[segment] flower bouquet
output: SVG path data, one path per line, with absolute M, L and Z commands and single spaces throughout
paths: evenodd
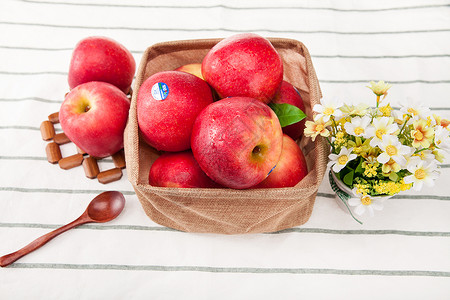
M 369 87 L 376 96 L 376 106 L 372 107 L 363 103 L 356 105 L 349 105 L 335 99 L 322 99 L 321 104 L 316 104 L 313 108 L 315 115 L 313 121 L 306 121 L 305 136 L 311 137 L 313 141 L 319 136 L 325 138 L 331 146 L 331 152 L 328 165 L 330 169 L 329 177 L 331 186 L 337 195 L 338 203 L 350 212 L 353 218 L 360 223 L 355 214 L 359 216 L 366 214 L 373 216 L 375 210 L 382 210 L 384 201 L 402 191 L 408 190 L 412 188 L 417 191 L 421 190 L 424 184 L 431 187 L 439 176 L 439 164 L 443 162 L 445 153 L 450 151 L 450 121 L 430 113 L 430 109 L 424 106 L 419 102 L 409 101 L 405 103 L 400 103 L 400 109 L 394 110 L 386 99 L 387 93 L 391 85 L 382 81 L 376 83 L 372 81 Z

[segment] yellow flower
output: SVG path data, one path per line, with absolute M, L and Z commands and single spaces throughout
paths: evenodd
M 391 181 L 387 183 L 387 187 L 388 193 L 389 195 L 393 195 L 399 193 L 401 191 L 400 184 Z
M 336 134 L 336 140 L 335 138 L 334 143 L 336 147 L 347 146 L 347 142 L 345 138 L 344 137 L 344 132 L 340 131 Z
M 382 172 L 386 174 L 388 174 L 392 172 L 397 173 L 401 169 L 400 165 L 391 158 L 387 163 L 383 164 L 382 168 Z
M 354 188 L 355 187 L 358 194 L 367 195 L 369 194 L 369 185 L 365 184 L 354 184 Z
M 401 184 L 391 181 L 379 181 L 375 184 L 374 185 L 374 189 L 378 194 L 382 194 L 393 195 L 399 193 L 401 190 Z
M 380 112 L 381 112 L 383 116 L 388 117 L 390 117 L 391 116 L 392 108 L 389 103 L 388 105 L 384 106 L 378 108 Z
M 365 162 L 363 162 L 364 171 L 363 175 L 369 178 L 374 177 L 378 174 L 377 173 L 378 162 L 377 162 L 373 164 L 368 164 Z
M 369 151 L 370 151 L 371 147 L 369 143 L 370 143 L 370 139 L 366 139 L 363 143 L 362 140 L 360 137 L 355 137 L 355 141 L 353 141 L 349 140 L 347 143 L 349 146 L 354 148 L 353 151 L 355 153 L 362 156 Z
M 441 126 L 445 128 L 450 129 L 450 120 L 444 119 L 443 119 L 439 116 L 435 114 L 433 114 L 433 116 L 436 122 L 436 125 Z
M 370 87 L 368 86 L 374 93 L 375 94 L 379 97 L 383 95 L 384 97 L 382 98 L 385 98 L 387 94 L 387 90 L 393 86 L 389 84 L 384 82 L 385 81 L 380 81 L 377 83 L 376 83 L 373 81 L 370 82 L 371 86 Z
M 401 126 L 402 124 L 403 126 L 404 120 L 406 117 L 406 115 L 403 116 L 404 119 L 395 118 L 394 122 L 399 125 Z
M 412 146 L 418 148 L 421 146 L 424 148 L 426 148 L 430 147 L 434 134 L 434 129 L 431 127 L 427 127 L 427 121 L 422 119 L 413 123 L 414 128 L 411 132 L 411 137 L 414 139 L 412 143 Z
M 334 140 L 334 144 L 336 148 L 342 147 L 345 146 L 346 148 L 347 144 L 347 141 L 345 139 L 341 138 L 338 138 Z
M 377 162 L 377 157 L 379 154 L 379 150 L 376 150 L 379 148 L 371 148 L 366 152 L 361 153 L 361 156 L 369 163 L 373 163 Z
M 363 116 L 367 114 L 367 111 L 369 107 L 370 106 L 364 103 L 361 103 L 357 105 L 350 105 L 350 106 L 346 104 L 340 108 L 343 113 L 347 116 L 352 116 L 354 115 Z
M 330 135 L 329 129 L 328 131 L 327 126 L 331 125 L 331 121 L 325 122 L 324 122 L 322 118 L 321 118 L 317 120 L 313 122 L 314 121 L 306 121 L 305 125 L 305 129 L 304 132 L 305 136 L 313 138 L 312 139 L 312 141 L 315 141 L 315 138 L 319 135 L 326 137 Z
M 412 184 L 408 184 L 404 183 L 403 178 L 400 183 L 399 183 L 401 191 L 403 191 L 411 189 L 412 185 L 414 184 L 410 183 Z

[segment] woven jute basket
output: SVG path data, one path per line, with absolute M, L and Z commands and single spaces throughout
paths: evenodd
M 127 127 L 125 131 L 125 152 L 128 177 L 146 214 L 156 223 L 182 231 L 193 232 L 235 234 L 273 232 L 301 225 L 310 218 L 319 186 L 324 176 L 329 149 L 325 140 L 319 137 L 313 142 L 308 138 L 301 138 L 298 143 L 306 157 L 309 172 L 307 176 L 294 187 L 286 188 L 238 190 L 230 189 L 179 188 L 155 187 L 148 184 L 148 176 L 151 165 L 161 154 L 144 142 L 140 136 L 137 120 L 136 101 L 140 85 L 152 74 L 162 71 L 171 70 L 189 63 L 201 63 L 206 53 L 222 39 L 203 39 L 159 43 L 147 48 L 143 55 L 136 78 Z M 268 38 L 281 56 L 284 64 L 284 79 L 295 86 L 299 90 L 306 107 L 305 112 L 310 120 L 312 116 L 312 107 L 320 102 L 321 94 L 318 80 L 307 48 L 299 41 L 280 38 Z

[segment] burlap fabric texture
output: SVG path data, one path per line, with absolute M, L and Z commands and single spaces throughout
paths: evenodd
M 310 218 L 319 186 L 324 176 L 329 149 L 325 140 L 320 137 L 313 143 L 310 138 L 302 138 L 298 142 L 306 157 L 309 171 L 308 175 L 294 187 L 290 188 L 237 190 L 231 189 L 168 188 L 154 187 L 148 184 L 149 169 L 160 153 L 145 143 L 140 137 L 137 120 L 136 101 L 140 85 L 151 75 L 161 71 L 172 70 L 185 64 L 202 62 L 204 55 L 221 39 L 203 39 L 159 43 L 147 48 L 142 57 L 135 83 L 128 123 L 125 132 L 125 149 L 128 177 L 146 214 L 156 223 L 179 230 L 189 232 L 232 234 L 274 232 L 304 224 Z M 312 107 L 320 102 L 321 94 L 318 80 L 307 49 L 300 41 L 278 38 L 268 38 L 284 60 L 284 79 L 294 85 L 299 91 L 305 103 L 307 118 L 312 119 Z

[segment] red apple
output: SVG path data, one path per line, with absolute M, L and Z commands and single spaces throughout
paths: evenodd
M 243 189 L 253 186 L 262 181 L 277 163 L 281 154 L 282 142 L 282 130 L 277 117 L 269 106 L 256 99 L 245 97 L 230 97 L 215 102 L 204 109 L 196 119 L 192 133 L 191 145 L 194 156 L 202 169 L 212 180 L 224 186 L 237 189 Z
M 155 160 L 151 167 L 149 174 L 149 184 L 153 186 L 166 187 L 193 188 L 210 188 L 219 187 L 219 185 L 210 179 L 202 170 L 195 159 L 191 151 L 187 150 L 187 151 L 171 153 L 168 152 L 163 154 Z
M 113 154 L 123 148 L 123 137 L 130 106 L 130 101 L 122 91 L 109 83 L 93 81 L 79 85 L 73 89 L 67 94 L 59 112 L 59 118 L 62 129 L 70 140 L 80 148 L 90 155 L 96 157 L 105 157 Z
M 269 103 L 277 91 L 283 79 L 283 65 L 281 57 L 276 50 L 268 40 L 256 34 L 248 33 L 244 33 L 231 36 L 217 43 L 206 55 L 202 63 L 202 73 L 204 78 L 217 92 L 221 98 L 233 96 L 242 96 L 255 98 L 265 103 Z
M 274 103 L 282 104 L 285 103 L 293 105 L 305 112 L 305 107 L 302 99 L 299 93 L 295 87 L 291 84 L 285 81 L 283 81 L 279 90 L 272 101 Z M 292 139 L 296 140 L 302 136 L 305 126 L 306 118 L 301 121 L 287 126 L 283 127 L 283 133 L 289 135 Z
M 284 133 L 283 138 L 283 144 L 280 158 L 276 166 L 266 179 L 252 188 L 274 188 L 293 187 L 305 177 L 308 173 L 306 161 L 302 151 L 295 141 Z
M 202 63 L 193 63 L 191 64 L 187 64 L 179 67 L 174 71 L 180 71 L 184 72 L 189 73 L 198 77 L 202 79 L 204 79 L 202 75 L 201 68 Z
M 94 36 L 83 39 L 76 45 L 72 55 L 69 69 L 68 80 L 70 88 L 74 88 L 80 84 L 92 81 L 99 81 L 111 83 L 127 94 L 130 88 L 135 72 L 136 65 L 132 54 L 122 45 L 116 41 L 106 37 L 98 37 Z
M 192 128 L 197 115 L 208 105 L 213 102 L 211 90 L 207 83 L 203 80 L 191 74 L 177 71 L 163 71 L 155 74 L 149 77 L 141 86 L 138 92 L 137 101 L 137 113 L 138 125 L 144 139 L 151 146 L 159 150 L 175 152 L 189 149 Z

